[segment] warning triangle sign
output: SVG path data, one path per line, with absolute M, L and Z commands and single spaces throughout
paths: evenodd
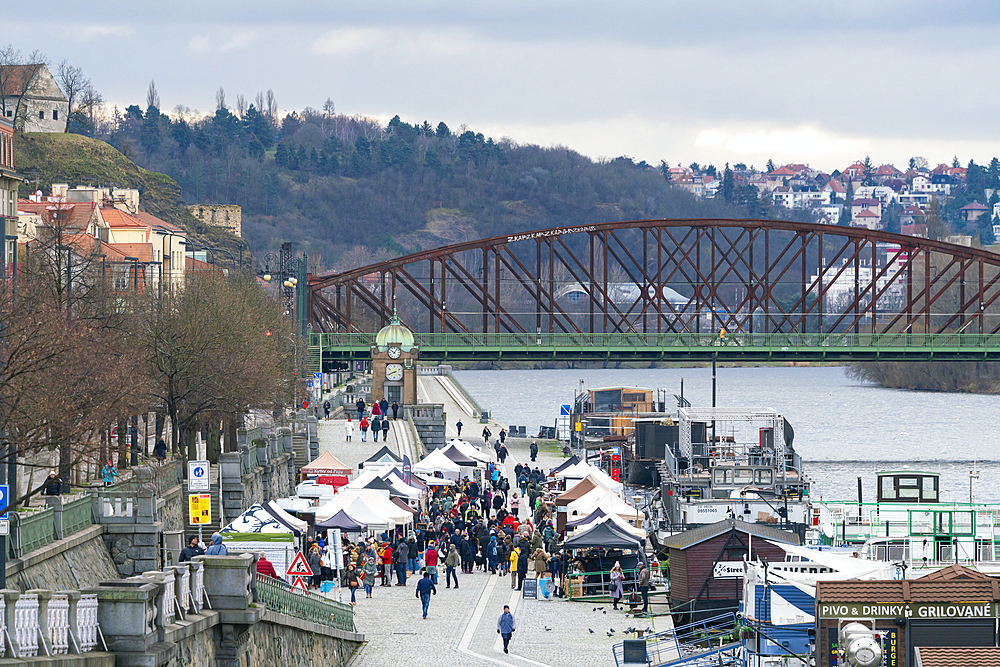
M 312 576 L 313 572 L 306 561 L 302 552 L 300 550 L 296 555 L 286 573 L 289 576 Z
M 296 576 L 293 583 L 293 588 L 299 588 L 304 591 L 308 592 L 307 587 L 301 576 Z

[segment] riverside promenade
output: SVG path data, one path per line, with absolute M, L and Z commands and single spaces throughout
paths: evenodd
M 349 663 L 350 667 L 379 667 L 390 664 L 432 664 L 442 667 L 484 667 L 491 665 L 550 667 L 569 667 L 584 664 L 610 664 L 612 645 L 635 635 L 623 633 L 627 627 L 666 629 L 668 619 L 630 619 L 607 603 L 572 602 L 561 599 L 524 600 L 510 586 L 510 577 L 477 571 L 472 574 L 459 574 L 459 588 L 445 588 L 443 576 L 439 578 L 438 594 L 431 599 L 428 618 L 422 620 L 419 600 L 415 596 L 416 578 L 408 578 L 406 587 L 376 587 L 370 600 L 359 595 L 354 611 L 358 632 L 365 634 L 366 642 Z M 355 467 L 386 444 L 399 455 L 412 452 L 406 425 L 400 420 L 392 423 L 388 443 L 361 442 L 357 430 L 351 443 L 345 442 L 343 420 L 319 421 L 320 452 L 329 451 L 342 461 Z M 448 419 L 448 438 L 456 436 L 454 425 L 459 415 L 465 425 L 462 438 L 482 447 L 481 426 L 470 405 L 445 377 L 429 376 L 420 378 L 420 400 L 444 404 Z M 518 621 L 509 654 L 504 654 L 495 623 L 507 603 Z M 503 473 L 512 479 L 515 464 L 529 462 L 528 440 L 507 440 L 510 454 Z M 542 450 L 534 463 L 544 470 L 560 463 L 564 459 L 554 452 Z M 490 423 L 491 431 L 498 433 L 500 424 Z

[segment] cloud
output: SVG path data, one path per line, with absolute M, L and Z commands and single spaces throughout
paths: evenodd
M 202 56 L 214 53 L 225 53 L 244 49 L 252 44 L 258 35 L 256 30 L 238 30 L 234 32 L 228 30 L 218 35 L 207 35 L 203 34 L 192 36 L 188 41 L 186 49 L 189 54 Z
M 123 25 L 88 24 L 77 26 L 72 28 L 72 33 L 76 35 L 84 41 L 89 41 L 100 38 L 112 37 L 123 38 L 128 38 L 134 36 L 135 30 L 131 26 Z
M 483 48 L 485 40 L 464 29 L 435 29 L 429 30 L 390 28 L 344 27 L 325 32 L 313 41 L 309 51 L 315 55 L 338 57 L 376 51 L 424 59 L 431 57 L 455 57 L 468 53 L 476 47 Z

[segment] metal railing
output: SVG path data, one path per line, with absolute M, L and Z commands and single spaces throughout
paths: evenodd
M 268 609 L 320 624 L 329 626 L 348 632 L 356 632 L 353 610 L 350 606 L 328 599 L 317 593 L 309 593 L 293 587 L 280 580 L 258 573 L 256 577 L 256 587 L 258 598 L 267 604 Z
M 92 525 L 92 503 L 90 495 L 79 494 L 75 496 L 62 496 L 62 524 L 64 537 L 80 531 Z
M 692 664 L 710 656 L 725 652 L 734 652 L 741 645 L 735 634 L 736 618 L 734 612 L 704 619 L 700 621 L 646 636 L 647 665 L 667 665 Z M 624 643 L 616 643 L 612 649 L 616 665 L 623 665 Z M 716 657 L 710 664 L 726 664 Z
M 414 334 L 417 345 L 424 351 L 435 348 L 494 347 L 507 349 L 593 346 L 612 347 L 664 348 L 744 347 L 765 348 L 827 348 L 831 347 L 854 348 L 919 348 L 1000 349 L 1000 334 L 950 333 L 727 333 L 723 336 L 716 333 L 420 333 Z M 370 348 L 375 339 L 376 333 L 312 333 L 309 345 L 325 348 Z
M 15 542 L 16 556 L 18 557 L 42 547 L 54 541 L 54 510 L 49 508 L 35 510 L 23 509 L 18 511 L 16 523 L 18 538 Z

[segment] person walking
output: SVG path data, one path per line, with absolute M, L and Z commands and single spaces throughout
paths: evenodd
M 446 588 L 450 588 L 452 578 L 454 578 L 455 586 L 456 590 L 459 587 L 457 575 L 455 571 L 460 562 L 459 554 L 456 546 L 453 542 L 450 546 L 448 554 L 445 560 L 446 574 Z
M 256 569 L 257 573 L 268 576 L 275 579 L 279 579 L 279 578 L 271 562 L 266 557 L 266 553 L 261 550 L 256 565 Z
M 396 566 L 397 580 L 397 586 L 406 586 L 406 568 L 409 554 L 407 543 L 401 539 L 397 544 L 394 553 L 394 561 Z
M 501 445 L 503 445 L 505 441 L 507 434 L 506 430 L 502 427 L 498 434 L 499 440 Z
M 399 417 L 398 416 L 399 405 L 397 401 L 393 401 L 391 408 L 392 410 L 392 419 L 395 420 Z
M 324 418 L 328 421 L 330 417 L 330 413 L 331 405 L 329 400 L 325 400 L 323 404 L 324 414 Z
M 501 464 L 504 464 L 506 459 L 509 454 L 508 450 L 504 444 L 501 444 L 498 455 Z
M 391 586 L 392 571 L 393 563 L 393 551 L 388 542 L 385 542 L 381 555 L 383 565 L 382 586 Z
M 370 421 L 370 425 L 373 437 L 373 442 L 378 442 L 378 436 L 381 429 L 381 425 L 379 416 L 373 413 L 373 415 Z M 375 407 L 377 407 L 377 404 L 373 404 L 373 412 Z
M 461 419 L 459 419 L 456 424 L 457 431 L 457 435 L 460 439 L 463 425 Z
M 388 417 L 384 417 L 381 422 L 381 427 L 383 438 L 383 442 L 387 442 L 388 433 L 390 425 Z
M 311 582 L 310 588 L 317 589 L 320 587 L 321 581 L 322 560 L 319 545 L 315 544 L 310 547 L 306 557 L 306 560 L 313 574 L 311 578 Z
M 366 417 L 363 416 L 359 418 L 360 422 L 359 425 L 362 435 L 362 442 L 366 442 L 369 423 Z
M 430 573 L 433 582 L 436 586 L 437 583 L 439 555 L 435 544 L 433 542 L 427 545 L 424 556 L 426 572 Z
M 547 571 L 547 555 L 541 547 L 535 549 L 533 557 L 533 568 L 535 572 L 535 580 L 540 579 L 543 574 Z
M 533 441 L 529 447 L 530 453 L 531 461 L 535 462 L 538 452 L 538 447 L 537 442 Z
M 372 598 L 372 593 L 375 583 L 375 579 L 378 568 L 375 557 L 368 556 L 363 569 L 364 575 L 363 581 L 367 598 Z
M 388 419 L 389 402 L 383 397 L 379 403 L 381 416 L 384 418 Z
M 519 553 L 517 561 L 517 586 L 516 590 L 521 590 L 522 586 L 527 574 L 529 557 L 529 548 L 526 543 L 522 542 L 518 549 Z
M 512 493 L 511 506 L 511 511 L 515 518 L 519 517 L 520 499 L 517 492 Z
M 496 574 L 498 563 L 499 548 L 496 535 L 491 535 L 488 543 L 486 547 L 486 555 L 489 569 L 491 574 Z
M 359 586 L 359 579 L 355 564 L 352 562 L 348 564 L 347 575 L 347 581 L 351 594 L 351 598 L 350 605 L 356 605 L 356 601 L 355 597 L 357 589 Z
M 154 455 L 156 459 L 162 463 L 166 457 L 166 444 L 164 438 L 159 438 L 156 443 L 154 450 Z
M 365 415 L 365 411 L 366 405 L 365 401 L 360 397 L 355 404 L 357 409 L 358 415 L 358 420 L 361 421 Z
M 108 460 L 106 465 L 102 469 L 101 475 L 102 475 L 105 486 L 110 486 L 114 484 L 115 480 L 118 476 L 118 473 L 111 460 Z
M 623 585 L 624 575 L 620 564 L 617 560 L 610 573 L 611 587 L 610 592 L 610 596 L 613 602 L 613 608 L 617 610 L 619 602 L 623 596 Z
M 371 405 L 371 412 L 372 416 L 381 416 L 381 410 L 379 402 L 373 400 L 373 402 Z
M 641 563 L 637 581 L 637 585 L 641 594 L 643 602 L 643 607 L 639 613 L 644 614 L 648 612 L 649 598 L 648 594 L 650 586 L 650 573 L 645 563 Z
M 431 594 L 436 595 L 436 589 L 430 577 L 429 573 L 425 572 L 423 576 L 418 582 L 415 595 L 421 600 L 423 615 L 423 619 L 427 618 L 429 604 Z
M 354 429 L 354 425 L 350 418 L 348 418 L 345 424 L 346 442 L 351 442 Z
M 504 610 L 497 622 L 497 633 L 500 634 L 503 640 L 503 649 L 504 653 L 509 653 L 508 648 L 512 635 L 516 630 L 516 621 L 514 617 L 511 613 L 508 605 L 504 605 Z
M 483 439 L 486 444 L 490 443 L 489 442 L 489 438 L 492 436 L 492 432 L 489 430 L 488 426 L 484 426 L 482 434 Z
M 192 560 L 196 556 L 204 555 L 205 551 L 201 548 L 197 536 L 193 536 L 189 538 L 189 545 L 181 550 L 179 558 L 179 562 L 184 562 Z
M 510 549 L 509 564 L 509 569 L 511 576 L 511 588 L 514 589 L 516 588 L 518 576 L 517 572 L 519 559 L 520 550 L 516 545 Z

